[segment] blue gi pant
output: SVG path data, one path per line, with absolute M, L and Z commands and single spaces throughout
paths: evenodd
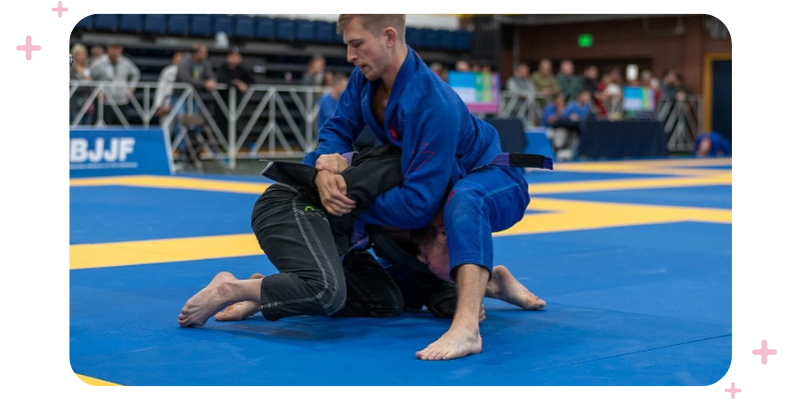
M 527 182 L 522 168 L 492 165 L 488 165 L 473 171 L 455 184 L 446 201 L 444 209 L 444 226 L 447 233 L 447 240 L 450 258 L 451 278 L 454 268 L 464 264 L 476 264 L 487 268 L 490 273 L 493 266 L 493 254 L 492 233 L 508 229 L 521 220 L 530 201 Z

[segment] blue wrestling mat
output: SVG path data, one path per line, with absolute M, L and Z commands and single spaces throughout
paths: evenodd
M 494 299 L 485 299 L 486 319 L 481 325 L 483 352 L 466 358 L 440 362 L 418 361 L 414 355 L 446 331 L 450 321 L 435 318 L 425 311 L 407 312 L 398 317 L 377 319 L 357 318 L 294 317 L 270 323 L 258 315 L 240 322 L 208 322 L 201 328 L 180 328 L 176 320 L 185 301 L 223 270 L 245 279 L 255 272 L 269 274 L 277 272 L 255 243 L 249 224 L 252 205 L 268 183 L 261 179 L 220 177 L 121 177 L 98 181 L 71 180 L 70 202 L 70 363 L 75 373 L 91 384 L 148 385 L 613 385 L 711 385 L 726 374 L 731 361 L 732 159 L 707 160 L 685 159 L 570 164 L 567 171 L 528 173 L 532 198 L 528 213 L 513 229 L 495 234 L 495 264 L 507 266 L 520 282 L 548 303 L 543 311 L 525 311 Z

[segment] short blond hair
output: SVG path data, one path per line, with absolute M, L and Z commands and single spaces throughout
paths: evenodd
M 344 30 L 354 18 L 359 18 L 364 28 L 372 32 L 375 36 L 379 36 L 385 27 L 392 27 L 398 32 L 398 39 L 405 43 L 405 24 L 406 18 L 405 14 L 341 14 L 339 16 L 336 31 L 338 35 Z

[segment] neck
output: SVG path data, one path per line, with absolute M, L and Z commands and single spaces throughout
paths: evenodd
M 403 44 L 398 43 L 393 53 L 391 53 L 391 60 L 381 78 L 383 84 L 390 93 L 397 76 L 408 54 L 408 49 L 404 42 Z

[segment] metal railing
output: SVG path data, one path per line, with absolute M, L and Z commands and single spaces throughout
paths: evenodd
M 190 128 L 180 116 L 187 114 L 202 114 L 204 123 L 202 128 L 212 140 L 202 143 L 202 159 L 226 160 L 229 167 L 234 168 L 237 159 L 250 159 L 275 156 L 288 157 L 301 157 L 316 147 L 315 121 L 319 111 L 319 99 L 327 90 L 318 87 L 281 85 L 250 85 L 245 93 L 241 93 L 235 88 L 222 85 L 202 96 L 190 84 L 174 82 L 170 110 L 156 119 L 155 94 L 157 82 L 142 82 L 132 87 L 133 93 L 129 98 L 129 103 L 125 105 L 114 102 L 111 95 L 112 82 L 74 82 L 70 86 L 70 127 L 82 126 L 90 110 L 94 110 L 90 127 L 108 127 L 106 112 L 111 112 L 118 122 L 117 126 L 130 127 L 134 122 L 146 128 L 156 124 L 170 133 L 172 149 L 176 151 L 187 137 Z M 81 97 L 81 107 L 72 107 L 76 95 Z
M 694 141 L 703 125 L 703 98 L 699 95 L 683 95 L 675 99 L 660 99 L 656 105 L 655 118 L 664 123 L 664 131 L 667 136 L 667 149 L 673 152 L 690 151 L 694 150 Z M 543 115 L 543 105 L 546 101 L 545 96 L 527 97 L 505 91 L 501 92 L 498 116 L 502 118 L 517 118 L 521 120 L 528 126 L 541 126 Z M 623 101 L 619 98 L 611 97 L 606 105 L 606 115 L 623 115 Z

